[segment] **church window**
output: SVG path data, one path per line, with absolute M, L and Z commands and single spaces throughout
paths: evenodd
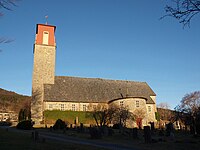
M 139 101 L 136 101 L 136 107 L 139 107 Z
M 53 104 L 49 104 L 49 110 L 52 110 L 53 108 Z
M 96 107 L 98 106 L 94 105 L 93 106 L 93 110 L 96 110 Z
M 84 103 L 83 107 L 83 111 L 86 111 L 86 105 Z
M 75 104 L 72 104 L 72 111 L 75 111 Z
M 120 101 L 120 107 L 123 107 L 124 105 L 123 101 Z
M 48 45 L 49 39 L 49 32 L 45 31 L 43 33 L 43 44 Z
M 151 112 L 151 106 L 148 106 L 148 112 Z
M 64 104 L 62 104 L 61 103 L 60 108 L 63 112 L 65 108 L 64 109 Z

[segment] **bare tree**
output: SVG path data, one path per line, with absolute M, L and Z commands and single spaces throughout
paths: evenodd
M 190 114 L 184 112 L 181 106 L 179 105 L 177 105 L 174 109 L 174 111 L 173 116 L 172 116 L 170 121 L 174 123 L 175 122 L 179 122 L 180 128 L 181 129 L 185 128 L 186 131 L 187 129 L 187 128 L 190 124 L 191 126 L 192 120 L 192 119 L 190 115 Z
M 145 113 L 146 114 L 144 109 L 136 109 L 133 113 L 135 117 L 135 118 L 139 118 L 143 119 L 145 117 Z
M 122 127 L 126 127 L 127 120 L 132 119 L 134 119 L 133 115 L 129 110 L 127 107 L 116 107 L 114 117 L 113 118 L 114 122 L 120 124 Z
M 16 4 L 16 2 L 20 0 L 0 0 L 0 9 L 5 9 L 11 11 L 12 11 L 12 7 L 14 6 L 18 6 Z M 0 16 L 3 16 L 3 14 L 4 13 L 0 12 Z
M 5 44 L 9 43 L 13 41 L 12 39 L 2 38 L 1 36 L 0 41 L 0 43 L 5 43 Z
M 194 92 L 193 92 L 189 94 L 187 94 L 182 98 L 180 107 L 181 107 L 183 113 L 185 113 L 190 114 L 193 120 L 192 123 L 192 125 L 194 129 L 194 133 L 197 134 L 196 127 L 196 117 L 198 114 L 200 106 L 200 91 L 196 91 Z
M 144 109 L 136 109 L 133 113 L 135 119 L 137 124 L 140 129 L 142 128 L 142 121 L 145 117 L 146 113 Z
M 160 103 L 157 105 L 157 107 L 159 109 L 157 109 L 160 116 L 160 119 L 163 120 L 170 120 L 170 119 L 172 116 L 172 111 L 170 109 L 170 105 L 168 103 L 164 102 Z
M 173 4 L 171 5 L 166 5 L 165 7 L 166 15 L 162 17 L 161 18 L 161 19 L 167 16 L 173 17 L 177 19 L 179 22 L 179 23 L 183 24 L 183 27 L 187 26 L 186 25 L 190 26 L 191 19 L 195 16 L 200 13 L 200 0 L 172 0 Z
M 41 89 L 37 88 L 39 89 L 33 90 L 32 91 L 31 107 L 31 117 L 35 119 L 36 118 L 38 118 L 38 120 L 41 116 L 41 112 L 43 111 L 41 107 L 42 107 L 42 99 L 41 101 L 42 97 L 42 94 Z
M 159 108 L 169 109 L 170 107 L 170 106 L 167 102 L 164 102 L 160 103 L 156 106 Z
M 102 126 L 106 125 L 107 121 L 108 121 L 107 116 L 108 118 L 108 109 L 106 105 L 102 104 L 98 104 L 94 110 L 92 111 L 92 115 L 96 123 L 97 127 L 104 127 Z
M 98 127 L 102 127 L 109 124 L 110 123 L 114 123 L 122 125 L 124 128 L 126 125 L 126 121 L 132 117 L 132 113 L 125 107 L 120 107 L 113 104 L 108 107 L 107 106 L 107 105 L 102 104 L 98 104 L 94 110 L 92 111 L 92 115 Z
M 2 9 L 12 11 L 12 7 L 15 6 L 16 8 L 16 5 L 17 7 L 16 2 L 20 0 L 0 0 L 0 9 Z M 0 43 L 9 43 L 13 41 L 13 40 L 8 39 L 6 38 L 2 38 L 1 36 L 0 41 Z M 1 10 L 0 15 L 0 16 L 4 16 L 2 15 L 4 14 Z M 2 51 L 1 49 L 0 52 Z

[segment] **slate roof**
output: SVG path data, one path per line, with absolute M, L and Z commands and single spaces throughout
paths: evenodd
M 146 99 L 148 104 L 154 104 L 153 100 L 149 97 L 151 96 L 155 96 L 156 95 L 146 82 L 122 81 L 124 80 L 111 80 L 96 78 L 82 78 L 78 77 L 60 76 L 55 76 L 55 84 L 45 84 L 44 87 L 44 100 L 47 101 L 52 101 L 57 102 L 55 101 L 72 102 L 104 102 L 108 103 L 113 100 L 125 98 L 130 97 L 141 97 Z

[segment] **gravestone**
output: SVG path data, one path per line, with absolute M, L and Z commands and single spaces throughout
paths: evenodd
M 139 138 L 138 137 L 138 129 L 137 128 L 133 128 L 132 133 L 132 137 L 135 139 Z
M 154 122 L 150 122 L 151 130 L 152 131 L 156 130 L 155 129 L 155 127 Z
M 66 128 L 63 129 L 63 134 L 67 133 L 66 132 Z
M 78 124 L 79 122 L 78 117 L 76 117 L 74 123 L 74 124 Z
M 144 126 L 144 135 L 145 143 L 151 143 L 151 133 L 150 126 Z
M 51 125 L 50 127 L 50 132 L 54 131 L 53 130 L 53 127 Z
M 168 123 L 167 125 L 166 123 L 166 136 L 170 136 L 173 130 L 173 124 L 172 123 Z
M 80 132 L 84 132 L 84 130 L 83 123 L 80 123 Z

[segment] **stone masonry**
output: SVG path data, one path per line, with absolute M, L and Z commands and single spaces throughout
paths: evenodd
M 55 60 L 56 46 L 54 45 L 47 45 L 41 44 L 36 42 L 34 45 L 34 62 L 33 71 L 32 88 L 32 92 L 31 111 L 31 117 L 35 124 L 40 124 L 43 120 L 43 112 L 44 108 L 43 104 L 44 90 L 44 84 L 54 84 L 55 66 Z

